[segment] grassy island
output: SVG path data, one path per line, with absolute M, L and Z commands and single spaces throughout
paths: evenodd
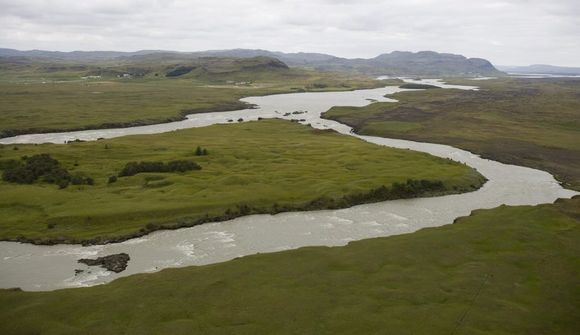
M 36 243 L 105 243 L 142 235 L 154 230 L 178 228 L 215 220 L 224 220 L 247 214 L 345 207 L 357 204 L 391 199 L 430 196 L 476 190 L 485 179 L 473 169 L 461 164 L 422 153 L 378 146 L 351 137 L 282 120 L 264 120 L 240 124 L 218 125 L 154 135 L 142 135 L 90 142 L 74 142 L 64 145 L 0 145 L 0 170 L 26 158 L 47 154 L 71 175 L 91 179 L 92 184 L 71 184 L 64 188 L 45 182 L 41 178 L 33 183 L 21 184 L 8 181 L 0 181 L 0 239 L 26 241 Z

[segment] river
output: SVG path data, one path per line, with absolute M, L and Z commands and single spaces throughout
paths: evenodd
M 578 193 L 562 188 L 549 173 L 529 168 L 499 163 L 450 146 L 352 134 L 350 127 L 330 120 L 321 119 L 320 115 L 333 106 L 363 106 L 375 101 L 395 101 L 384 96 L 403 90 L 397 87 L 384 88 L 343 92 L 297 93 L 245 98 L 241 100 L 260 106 L 256 109 L 188 115 L 185 121 L 130 128 L 93 130 L 63 133 L 25 135 L 0 139 L 0 143 L 62 143 L 73 139 L 92 140 L 139 134 L 151 134 L 222 123 L 236 122 L 241 118 L 245 121 L 267 118 L 305 119 L 302 123 L 321 129 L 331 129 L 379 145 L 416 150 L 464 163 L 476 169 L 489 180 L 482 188 L 474 192 L 439 197 L 398 200 L 357 206 L 345 209 L 246 216 L 232 220 L 176 230 L 155 232 L 146 236 L 119 243 L 93 246 L 67 245 L 41 246 L 12 242 L 0 242 L 0 288 L 20 287 L 25 290 L 37 291 L 102 284 L 130 274 L 154 272 L 166 268 L 217 263 L 252 254 L 279 251 L 308 246 L 342 246 L 351 241 L 413 232 L 422 228 L 439 226 L 452 223 L 457 217 L 469 215 L 472 210 L 507 205 L 533 205 L 552 202 L 558 198 L 568 198 Z M 118 274 L 76 263 L 78 259 L 103 256 L 126 251 L 131 257 L 127 270 Z M 439 80 L 425 80 L 421 83 L 435 84 L 444 88 L 478 89 L 474 86 L 445 85 Z M 308 111 L 299 115 L 284 115 L 295 111 Z M 76 268 L 85 271 L 75 275 Z

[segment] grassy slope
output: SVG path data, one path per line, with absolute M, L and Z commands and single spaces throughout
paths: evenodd
M 177 78 L 165 78 L 162 71 L 157 77 L 152 72 L 140 78 L 120 79 L 110 75 L 96 80 L 80 80 L 81 76 L 94 72 L 89 67 L 74 71 L 67 68 L 51 72 L 37 65 L 18 67 L 8 64 L 0 69 L 0 137 L 24 133 L 42 132 L 89 128 L 114 127 L 157 123 L 180 119 L 185 114 L 209 111 L 241 109 L 247 107 L 238 101 L 241 97 L 300 91 L 304 90 L 313 91 L 344 90 L 379 87 L 385 84 L 372 79 L 298 69 L 262 68 L 241 68 L 237 70 L 223 64 L 224 70 L 211 68 L 211 72 L 198 70 Z M 251 81 L 251 85 L 236 85 L 228 82 Z M 119 69 L 112 66 L 103 66 L 104 69 Z M 145 69 L 152 64 L 139 65 Z
M 376 103 L 363 108 L 335 107 L 323 116 L 354 126 L 358 133 L 380 136 L 443 143 L 463 148 L 501 161 L 548 170 L 569 187 L 580 189 L 580 80 L 574 79 L 502 79 L 476 82 L 484 89 L 480 91 L 434 90 L 401 93 L 394 96 L 400 103 Z M 474 85 L 473 81 L 458 82 Z
M 580 330 L 580 256 L 580 199 L 560 201 L 555 205 L 503 207 L 491 210 L 479 210 L 451 225 L 423 230 L 412 234 L 354 242 L 345 247 L 331 248 L 320 247 L 251 256 L 215 265 L 164 270 L 157 274 L 134 275 L 103 286 L 39 293 L 0 291 L 0 333 L 6 334 L 321 334 L 578 334 Z
M 309 127 L 280 120 L 264 120 L 240 124 L 219 125 L 154 135 L 131 136 L 108 140 L 60 145 L 47 144 L 37 145 L 0 146 L 0 160 L 8 160 L 40 153 L 49 153 L 73 173 L 77 172 L 95 179 L 96 186 L 70 186 L 62 191 L 49 184 L 20 185 L 0 182 L 0 239 L 14 239 L 21 236 L 38 240 L 43 238 L 64 240 L 120 237 L 138 232 L 149 224 L 189 225 L 206 216 L 221 217 L 227 209 L 236 210 L 237 205 L 245 204 L 261 212 L 271 212 L 274 204 L 299 208 L 311 201 L 323 197 L 338 199 L 347 194 L 362 193 L 381 186 L 413 179 L 441 180 L 451 192 L 470 190 L 481 184 L 481 175 L 469 167 L 422 153 L 382 147 L 332 132 L 315 130 Z M 114 184 L 107 184 L 108 176 L 115 175 L 130 161 L 168 161 L 177 159 L 191 159 L 200 164 L 204 170 L 178 174 L 145 173 L 130 177 L 124 177 Z M 208 149 L 211 155 L 200 157 L 193 155 L 198 144 Z

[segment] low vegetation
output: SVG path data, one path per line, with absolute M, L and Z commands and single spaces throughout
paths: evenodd
M 94 187 L 81 185 L 60 190 L 54 186 L 40 183 L 24 185 L 0 182 L 0 211 L 0 239 L 26 241 L 37 243 L 72 242 L 104 243 L 141 235 L 157 229 L 169 229 L 256 213 L 276 213 L 281 211 L 344 207 L 359 203 L 403 197 L 425 196 L 470 191 L 482 185 L 484 178 L 474 170 L 462 164 L 417 152 L 382 147 L 330 131 L 315 130 L 306 126 L 282 120 L 257 121 L 183 130 L 164 134 L 131 136 L 106 140 L 58 145 L 53 144 L 0 146 L 0 161 L 8 161 L 24 155 L 30 156 L 45 153 L 56 159 L 72 174 L 91 175 L 94 179 Z M 198 156 L 197 146 L 203 153 L 204 143 L 211 143 L 211 154 Z M 170 166 L 175 166 L 176 172 L 198 166 L 202 170 L 165 173 Z
M 161 162 L 131 162 L 127 163 L 123 169 L 119 172 L 119 177 L 133 176 L 139 173 L 146 173 L 157 172 L 161 173 L 168 172 L 183 172 L 195 170 L 201 170 L 201 167 L 196 163 L 190 160 L 175 160 L 167 163 Z
M 406 83 L 404 84 L 399 86 L 400 88 L 409 89 L 436 89 L 441 87 L 433 85 L 425 84 L 410 83 Z
M 277 253 L 261 254 L 213 265 L 164 270 L 154 274 L 141 274 L 119 279 L 109 284 L 86 288 L 67 289 L 50 292 L 20 292 L 12 290 L 0 290 L 0 333 L 7 334 L 167 334 L 359 334 L 545 334 L 574 335 L 580 333 L 580 287 L 577 282 L 580 275 L 580 199 L 559 201 L 554 205 L 507 207 L 478 211 L 447 226 L 426 229 L 410 234 L 352 242 L 346 247 L 311 247 Z
M 580 79 L 569 78 L 549 79 L 505 79 L 476 81 L 482 89 L 478 91 L 444 90 L 430 90 L 398 93 L 393 96 L 399 103 L 376 103 L 363 107 L 334 107 L 323 116 L 353 126 L 356 132 L 362 134 L 448 144 L 503 162 L 542 169 L 550 172 L 567 187 L 580 190 L 580 98 Z M 450 83 L 474 85 L 472 80 L 454 80 Z

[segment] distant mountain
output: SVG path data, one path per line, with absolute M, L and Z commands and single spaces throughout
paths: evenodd
M 523 66 L 498 66 L 499 69 L 503 71 L 512 73 L 531 74 L 542 74 L 565 75 L 580 75 L 580 67 L 566 67 L 549 65 L 541 64 L 533 64 L 535 65 Z
M 423 51 L 417 53 L 396 51 L 378 56 L 370 59 L 348 59 L 320 53 L 287 53 L 256 49 L 213 50 L 196 52 L 182 52 L 155 50 L 145 50 L 134 52 L 96 51 L 81 51 L 65 52 L 36 50 L 26 51 L 20 51 L 12 49 L 0 49 L 0 57 L 25 57 L 37 59 L 76 61 L 139 60 L 143 61 L 168 59 L 179 60 L 188 60 L 205 57 L 249 58 L 258 57 L 266 57 L 275 58 L 291 66 L 306 67 L 326 71 L 343 71 L 361 73 L 369 75 L 396 75 L 419 76 L 434 75 L 438 76 L 449 75 L 503 75 L 488 60 L 477 58 L 467 58 L 461 55 Z
M 479 58 L 467 58 L 461 55 L 424 51 L 415 53 L 396 51 L 378 56 L 370 59 L 348 59 L 320 53 L 286 53 L 263 50 L 234 49 L 230 50 L 206 51 L 189 54 L 195 56 L 232 57 L 249 57 L 262 56 L 276 58 L 291 66 L 307 66 L 318 70 L 335 71 L 346 71 L 357 72 L 372 75 L 406 75 L 410 76 L 417 75 L 503 75 L 489 61 Z
M 440 76 L 451 75 L 503 75 L 489 61 L 478 58 L 467 58 L 461 55 L 424 51 L 415 53 L 409 52 L 393 51 L 395 52 L 383 54 L 371 59 L 342 59 L 324 64 L 317 64 L 316 68 L 331 70 L 349 70 L 374 75 L 402 75 L 411 76 L 415 75 L 419 76 L 432 75 Z
M 87 61 L 110 60 L 129 55 L 135 55 L 152 54 L 167 51 L 145 50 L 134 52 L 103 51 L 79 51 L 65 52 L 55 51 L 33 50 L 23 51 L 12 49 L 0 48 L 0 57 L 18 57 L 37 58 L 55 60 L 82 61 Z

